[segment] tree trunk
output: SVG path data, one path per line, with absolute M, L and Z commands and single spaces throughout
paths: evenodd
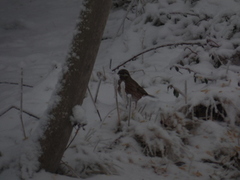
M 72 108 L 77 105 L 81 105 L 83 101 L 97 54 L 111 5 L 111 0 L 84 0 L 85 9 L 80 13 L 80 20 L 77 26 L 76 33 L 73 38 L 70 52 L 67 58 L 62 77 L 59 83 L 61 85 L 57 91 L 57 93 L 59 100 L 50 109 L 48 115 L 47 128 L 46 126 L 43 135 L 39 140 L 42 151 L 42 153 L 39 158 L 40 168 L 50 172 L 55 172 L 58 168 L 71 134 L 72 130 L 72 125 L 70 121 L 70 117 L 72 114 Z

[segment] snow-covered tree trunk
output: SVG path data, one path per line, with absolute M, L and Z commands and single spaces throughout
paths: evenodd
M 70 118 L 72 114 L 72 110 L 74 106 L 82 104 L 87 88 L 87 87 L 99 47 L 104 29 L 108 16 L 111 5 L 111 0 L 84 0 L 85 9 L 80 13 L 80 20 L 77 25 L 77 31 L 73 38 L 69 55 L 66 61 L 66 63 L 60 84 L 57 94 L 59 98 L 58 102 L 49 110 L 48 117 L 48 125 L 44 131 L 43 136 L 39 139 L 42 152 L 39 158 L 40 168 L 50 172 L 56 172 L 59 165 L 72 131 L 72 125 L 70 121 Z

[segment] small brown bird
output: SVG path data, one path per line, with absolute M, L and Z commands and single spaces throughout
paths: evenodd
M 118 74 L 120 78 L 118 82 L 118 91 L 121 96 L 122 96 L 122 92 L 121 87 L 123 87 L 125 86 L 125 91 L 128 96 L 129 93 L 132 97 L 132 100 L 136 102 L 141 98 L 144 96 L 146 96 L 155 97 L 153 96 L 148 94 L 136 81 L 132 79 L 129 72 L 125 69 L 120 69 L 122 70 L 119 70 Z M 124 86 L 121 85 L 124 81 L 125 85 Z

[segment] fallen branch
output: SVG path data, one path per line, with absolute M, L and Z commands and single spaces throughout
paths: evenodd
M 186 43 L 187 42 L 182 42 L 180 43 L 176 43 L 166 44 L 151 48 L 144 51 L 140 53 L 139 53 L 126 61 L 122 63 L 113 69 L 111 70 L 114 71 L 118 69 L 122 66 L 128 63 L 128 62 L 136 60 L 138 56 L 140 56 L 148 52 L 156 50 L 160 48 L 175 46 L 175 47 L 178 46 L 183 46 L 188 45 L 193 46 L 195 45 L 203 47 L 206 45 L 200 42 L 196 42 L 190 43 L 192 42 Z

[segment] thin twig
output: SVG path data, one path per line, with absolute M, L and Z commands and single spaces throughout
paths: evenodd
M 176 12 L 172 12 L 168 14 L 176 15 L 180 15 L 187 16 L 187 15 L 199 17 L 201 16 L 199 14 L 189 13 Z
M 127 11 L 124 17 L 123 18 L 122 22 L 118 30 L 114 39 L 118 36 L 121 29 L 122 29 L 122 33 L 123 33 L 125 21 L 127 18 L 128 13 L 130 12 L 131 7 L 132 7 L 135 0 L 131 0 L 131 2 L 128 7 L 127 10 Z
M 187 93 L 187 81 L 185 79 L 185 104 L 189 103 L 188 102 Z
M 142 113 L 146 107 L 146 104 L 144 104 L 144 106 L 139 108 L 138 112 L 141 114 L 142 114 Z
M 192 72 L 196 74 L 200 74 L 199 73 L 189 68 L 182 66 L 177 65 L 173 65 L 170 69 L 173 67 L 175 67 L 175 70 L 176 68 L 179 73 L 178 69 L 182 69 L 187 70 L 190 74 Z
M 108 148 L 111 149 L 115 148 L 113 147 L 119 144 L 120 143 L 120 139 L 126 136 L 124 135 L 120 135 L 120 136 L 115 139 L 115 140 L 111 142 Z
M 97 107 L 95 102 L 94 101 L 92 94 L 88 86 L 88 91 L 90 95 L 90 96 L 95 108 L 100 119 L 101 122 L 102 120 L 102 119 L 99 111 Z
M 208 42 L 210 46 L 215 47 L 220 47 L 220 45 L 216 43 L 216 42 L 211 39 L 207 39 L 207 44 Z M 211 44 L 210 45 L 210 43 L 211 43 Z
M 23 120 L 23 68 L 21 68 L 21 72 L 20 77 L 21 78 L 20 81 L 20 112 L 19 112 L 21 124 L 24 137 L 24 139 L 28 139 L 27 138 L 24 125 Z
M 11 106 L 5 110 L 4 111 L 0 113 L 0 116 L 4 115 L 6 113 L 12 109 L 16 109 L 16 110 L 20 111 L 20 108 L 19 108 L 15 106 Z M 28 115 L 37 119 L 41 119 L 35 115 L 34 115 L 31 113 L 24 110 L 22 110 L 23 113 L 28 114 Z
M 131 61 L 133 61 L 137 59 L 137 57 L 142 55 L 148 52 L 156 50 L 160 48 L 175 46 L 181 46 L 188 45 L 192 46 L 195 45 L 199 46 L 204 47 L 205 44 L 204 44 L 200 42 L 196 42 L 190 43 L 192 42 L 186 43 L 187 42 L 183 42 L 179 43 L 176 43 L 166 44 L 151 48 L 146 50 L 142 52 L 137 54 L 131 58 L 125 61 L 116 67 L 111 70 L 114 71 L 118 69 L 122 66 Z
M 63 161 L 61 159 L 61 163 L 67 167 L 76 177 L 81 179 L 81 178 L 78 174 L 73 168 Z
M 4 84 L 13 85 L 19 85 L 19 83 L 9 82 L 0 82 L 0 84 Z M 22 86 L 26 87 L 33 88 L 33 86 L 25 84 L 22 84 Z
M 97 101 L 97 99 L 100 87 L 102 81 L 106 80 L 105 76 L 105 72 L 103 68 L 104 76 L 101 72 L 97 72 L 97 74 L 99 81 L 96 92 L 94 100 L 95 104 Z
M 192 51 L 190 52 L 196 55 L 197 55 L 197 52 L 193 51 L 191 48 L 187 47 L 183 50 L 189 49 L 187 50 Z
M 112 59 L 110 59 L 109 65 L 109 69 L 111 69 L 112 65 Z
M 81 125 L 77 125 L 77 129 L 73 137 L 69 143 L 66 147 L 65 150 L 67 150 L 72 143 L 76 137 L 79 131 L 82 126 Z
M 107 117 L 109 117 L 109 114 L 113 112 L 116 108 L 115 108 L 111 110 L 105 115 L 105 117 L 103 119 L 102 123 L 100 127 L 102 127 L 103 124 Z
M 100 87 L 102 80 L 100 78 L 99 80 L 96 92 L 94 100 L 94 103 L 98 102 L 97 101 L 97 99 Z
M 114 88 L 115 96 L 116 104 L 118 119 L 118 126 L 120 129 L 121 124 L 120 111 L 118 102 L 117 87 L 117 81 L 115 78 L 114 84 Z
M 128 100 L 129 108 L 128 121 L 128 126 L 130 126 L 130 122 L 132 114 L 132 96 L 130 95 L 128 95 Z
M 168 88 L 169 90 L 169 88 L 172 89 L 173 89 L 183 96 L 185 99 L 185 94 L 179 89 L 172 85 L 169 85 Z
M 212 17 L 205 15 L 205 17 L 201 19 L 197 22 L 193 23 L 197 26 L 201 25 L 200 24 L 200 22 L 205 21 L 209 21 L 207 20 L 212 19 Z

